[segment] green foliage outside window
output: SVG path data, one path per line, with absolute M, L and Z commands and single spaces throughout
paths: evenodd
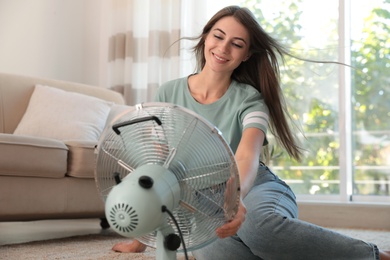
M 365 21 L 361 38 L 351 40 L 351 59 L 350 64 L 354 67 L 351 71 L 352 125 L 352 132 L 354 175 L 354 194 L 390 195 L 389 189 L 390 177 L 390 131 L 390 0 L 384 0 L 382 6 L 373 9 Z M 308 150 L 303 162 L 296 162 L 292 160 L 278 147 L 272 147 L 273 154 L 272 165 L 280 176 L 288 182 L 297 194 L 339 194 L 339 135 L 338 87 L 339 89 L 338 70 L 340 65 L 308 62 L 291 57 L 287 57 L 281 69 L 281 81 L 284 94 L 287 100 L 291 116 L 301 127 L 305 136 L 302 140 L 304 148 Z M 301 31 L 302 27 L 300 20 L 302 13 L 300 6 L 304 0 L 288 0 L 278 2 L 279 13 L 273 13 L 273 19 L 265 19 L 261 8 L 263 0 L 248 0 L 243 2 L 255 15 L 263 28 L 287 47 L 293 55 L 307 59 L 321 61 L 338 61 L 338 20 L 329 20 L 328 40 L 321 49 L 309 49 L 305 45 Z

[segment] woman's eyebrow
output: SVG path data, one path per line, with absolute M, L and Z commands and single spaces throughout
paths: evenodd
M 243 41 L 246 45 L 246 42 L 243 38 L 239 37 L 233 37 L 234 39 Z M 225 35 L 227 34 L 221 29 L 217 28 L 213 29 L 216 30 L 220 32 Z

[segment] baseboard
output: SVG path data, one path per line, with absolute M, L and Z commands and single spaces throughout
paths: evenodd
M 315 224 L 326 227 L 349 228 L 369 229 L 390 230 L 390 205 L 374 204 L 356 203 L 314 202 L 298 201 L 299 215 L 299 219 Z

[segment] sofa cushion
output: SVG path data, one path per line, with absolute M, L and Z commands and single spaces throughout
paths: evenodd
M 96 141 L 67 141 L 65 143 L 69 149 L 68 160 L 68 170 L 67 175 L 69 176 L 81 178 L 94 178 L 95 166 L 95 153 Z
M 48 86 L 36 85 L 25 113 L 14 132 L 14 134 L 21 135 L 25 135 L 49 138 L 57 139 L 62 141 L 69 140 L 88 140 L 97 141 L 105 125 L 106 120 L 110 110 L 112 103 L 101 99 L 74 92 L 70 92 Z
M 95 174 L 96 162 L 96 150 L 97 142 L 93 141 L 71 141 L 65 141 L 65 144 L 69 147 L 68 162 L 68 171 L 67 175 L 69 176 L 81 178 L 94 178 Z M 107 127 L 111 127 L 111 123 L 119 116 L 123 114 L 128 111 L 132 107 L 125 105 L 121 105 L 113 104 L 107 118 L 106 123 L 105 130 Z
M 0 175 L 17 176 L 42 177 L 53 178 L 61 178 L 65 176 L 67 169 L 67 161 L 68 149 L 64 143 L 57 140 L 35 137 L 21 136 L 9 134 L 0 134 Z

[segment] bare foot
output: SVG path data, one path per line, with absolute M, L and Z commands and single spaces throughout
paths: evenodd
M 382 251 L 380 250 L 379 252 L 380 256 L 380 260 L 390 260 L 390 251 Z
M 112 250 L 116 252 L 127 253 L 141 253 L 145 251 L 147 247 L 147 246 L 137 240 L 133 240 L 129 242 L 120 242 L 113 246 Z

